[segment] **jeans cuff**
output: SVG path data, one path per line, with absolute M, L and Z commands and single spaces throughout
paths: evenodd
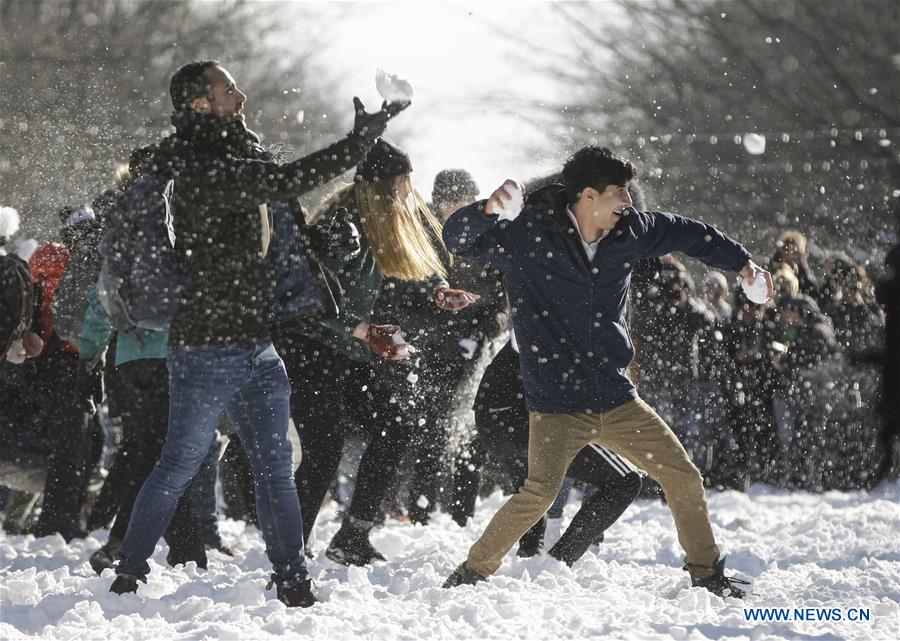
M 123 575 L 130 576 L 143 583 L 147 583 L 147 577 L 150 571 L 150 566 L 146 561 L 140 562 L 130 562 L 126 557 L 122 557 L 116 567 L 115 571 L 117 575 Z
M 307 568 L 305 559 L 301 556 L 298 560 L 293 562 L 286 566 L 273 566 L 273 573 L 270 580 L 275 584 L 290 588 L 295 586 L 309 578 L 309 573 Z

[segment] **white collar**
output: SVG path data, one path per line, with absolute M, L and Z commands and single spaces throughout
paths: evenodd
M 603 230 L 599 238 L 595 241 L 593 243 L 586 241 L 582 233 L 576 217 L 569 206 L 567 204 L 566 212 L 574 224 L 582 243 L 586 246 L 595 247 L 609 232 L 609 230 Z

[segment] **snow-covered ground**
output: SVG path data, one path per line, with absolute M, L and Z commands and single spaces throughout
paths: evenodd
M 6 537 L 0 541 L 0 639 L 319 639 L 757 639 L 900 639 L 900 485 L 895 484 L 870 493 L 833 493 L 813 495 L 756 487 L 747 495 L 734 492 L 710 493 L 710 507 L 719 544 L 728 554 L 728 567 L 754 580 L 753 593 L 744 601 L 724 600 L 689 586 L 668 509 L 658 502 L 638 501 L 607 534 L 606 541 L 571 569 L 545 556 L 524 560 L 509 555 L 499 573 L 486 584 L 449 590 L 439 588 L 503 500 L 498 493 L 480 505 L 474 522 L 462 530 L 441 514 L 427 528 L 394 521 L 375 533 L 372 539 L 390 560 L 366 569 L 340 567 L 325 559 L 322 543 L 315 544 L 311 568 L 321 603 L 310 610 L 289 610 L 265 591 L 267 564 L 260 535 L 237 522 L 223 521 L 223 534 L 237 552 L 234 560 L 212 552 L 208 571 L 167 567 L 162 543 L 151 561 L 152 580 L 134 596 L 119 597 L 107 592 L 112 576 L 94 577 L 86 560 L 103 541 L 106 531 L 67 547 L 60 538 Z M 811 622 L 747 622 L 745 607 L 838 608 L 844 620 Z M 323 511 L 317 533 L 324 542 L 337 530 L 333 507 Z M 852 608 L 869 608 L 870 621 L 847 622 Z M 569 504 L 564 520 L 570 519 L 578 505 Z

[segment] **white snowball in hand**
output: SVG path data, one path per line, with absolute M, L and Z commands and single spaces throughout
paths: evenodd
M 27 354 L 22 339 L 18 339 L 11 344 L 6 355 L 6 360 L 14 364 L 21 364 L 26 360 Z
M 758 271 L 752 286 L 747 279 L 742 279 L 741 286 L 745 294 L 750 301 L 756 304 L 765 304 L 768 300 L 768 288 L 764 277 Z
M 462 338 L 458 343 L 459 347 L 463 350 L 463 358 L 468 359 L 472 359 L 479 346 L 478 342 L 470 338 Z
M 380 95 L 388 102 L 400 102 L 411 101 L 414 94 L 413 88 L 410 82 L 406 79 L 395 74 L 390 74 L 379 68 L 376 73 L 376 87 Z
M 403 358 L 407 358 L 411 354 L 416 353 L 417 350 L 411 345 L 406 342 L 404 333 L 401 331 L 396 331 L 391 337 L 393 343 L 398 346 L 397 355 Z
M 508 200 L 501 196 L 500 201 L 501 208 L 498 214 L 500 220 L 514 220 L 521 211 L 524 205 L 524 195 L 521 189 L 507 184 L 505 188 L 512 198 Z

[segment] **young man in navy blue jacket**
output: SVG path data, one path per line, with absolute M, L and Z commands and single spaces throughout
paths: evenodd
M 588 146 L 575 153 L 563 166 L 563 185 L 548 185 L 529 195 L 521 212 L 507 212 L 513 191 L 522 187 L 514 181 L 508 180 L 487 199 L 458 210 L 444 225 L 444 241 L 452 253 L 490 264 L 502 271 L 512 310 L 513 325 L 520 348 L 520 360 L 530 421 L 528 477 L 523 487 L 502 507 L 444 586 L 472 584 L 493 574 L 510 548 L 550 507 L 576 454 L 590 442 L 610 449 L 642 468 L 660 484 L 671 508 L 693 585 L 705 587 L 716 594 L 740 597 L 745 593 L 723 574 L 724 563 L 713 536 L 700 473 L 671 429 L 639 396 L 626 371 L 634 354 L 625 319 L 625 305 L 632 269 L 637 261 L 679 251 L 717 269 L 739 272 L 752 283 L 763 277 L 772 296 L 771 276 L 754 263 L 746 249 L 711 226 L 675 214 L 634 211 L 627 184 L 636 174 L 635 166 L 604 148 Z

